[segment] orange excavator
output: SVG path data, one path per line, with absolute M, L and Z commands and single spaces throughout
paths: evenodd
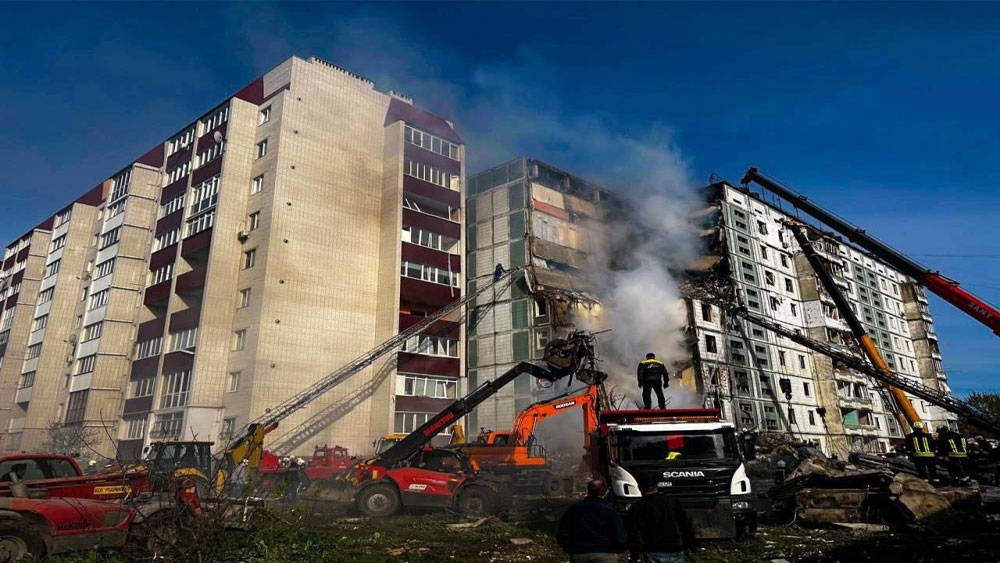
M 572 478 L 561 477 L 555 474 L 546 457 L 545 448 L 535 439 L 534 430 L 537 424 L 549 417 L 578 408 L 582 411 L 584 451 L 589 451 L 589 441 L 597 425 L 597 417 L 599 385 L 590 385 L 584 391 L 572 392 L 534 403 L 519 412 L 510 431 L 495 431 L 483 430 L 474 441 L 459 447 L 480 465 L 482 472 L 511 480 L 510 484 L 516 491 L 557 495 L 572 488 Z M 581 463 L 582 471 L 589 471 L 587 463 Z

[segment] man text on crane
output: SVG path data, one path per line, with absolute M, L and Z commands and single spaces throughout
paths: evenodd
M 665 409 L 665 398 L 662 390 L 668 386 L 668 373 L 663 363 L 655 358 L 655 354 L 647 353 L 645 359 L 640 362 L 637 368 L 637 374 L 638 384 L 642 390 L 644 408 L 648 410 L 651 409 L 651 392 L 655 391 L 657 397 L 659 409 Z

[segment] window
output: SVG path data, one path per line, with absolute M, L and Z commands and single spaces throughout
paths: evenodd
M 88 325 L 84 327 L 83 336 L 83 341 L 87 341 L 96 339 L 100 337 L 102 333 L 103 322 L 96 322 Z
M 160 408 L 172 408 L 185 406 L 188 401 L 188 397 L 190 381 L 190 370 L 175 372 L 164 375 Z
M 223 154 L 224 151 L 225 141 L 217 142 L 212 144 L 207 148 L 198 153 L 196 161 L 196 168 L 200 167 L 214 160 Z
M 137 343 L 136 359 L 141 359 L 153 356 L 160 354 L 162 342 L 162 337 L 158 336 L 150 339 L 141 341 Z
M 65 419 L 66 423 L 77 422 L 84 420 L 86 406 L 88 395 L 88 391 L 70 392 L 67 406 Z
M 806 367 L 806 359 L 804 355 L 799 355 L 798 357 L 800 370 L 801 369 L 805 369 Z
M 246 339 L 246 329 L 242 329 L 234 332 L 232 347 L 232 351 L 240 351 L 245 349 Z
M 184 349 L 194 348 L 196 346 L 198 327 L 194 327 L 176 332 L 170 334 L 171 341 L 170 344 L 170 350 L 171 352 Z
M 192 128 L 171 139 L 167 144 L 167 156 L 172 155 L 178 151 L 186 148 L 193 142 L 195 134 L 195 130 L 192 126 Z
M 156 236 L 154 244 L 154 252 L 175 244 L 179 240 L 180 230 L 178 227 L 169 231 L 167 231 Z
M 52 240 L 51 245 L 51 249 L 52 251 L 56 250 L 65 246 L 66 239 L 67 235 L 64 234 Z
M 459 274 L 435 267 L 416 263 L 403 261 L 401 264 L 401 276 L 407 277 L 455 287 L 459 287 Z
M 232 371 L 227 374 L 227 392 L 235 392 L 239 390 L 239 387 L 241 375 L 241 371 Z
M 187 227 L 186 236 L 191 236 L 211 228 L 214 224 L 215 210 L 210 211 L 202 214 L 187 222 Z
M 67 208 L 62 211 L 56 214 L 54 220 L 54 224 L 53 228 L 58 227 L 66 223 L 71 217 L 72 208 Z
M 757 221 L 758 231 L 760 234 L 764 234 L 764 235 L 768 234 L 767 226 L 766 226 L 765 222 L 761 221 Z
M 155 387 L 155 377 L 145 377 L 138 379 L 132 380 L 131 385 L 131 397 L 134 398 L 144 397 L 153 395 Z
M 767 247 L 763 246 L 760 246 L 761 258 L 765 260 L 769 259 L 768 258 L 768 251 Z
M 702 302 L 701 307 L 701 316 L 704 321 L 711 322 L 712 318 L 711 305 Z
M 805 396 L 810 396 L 811 391 L 810 388 L 810 383 L 806 382 L 803 382 L 803 391 Z
M 257 158 L 262 158 L 267 154 L 268 142 L 267 138 L 256 145 L 257 149 Z
M 190 168 L 190 162 L 186 161 L 166 172 L 167 176 L 166 185 L 172 184 L 187 176 Z
M 40 292 L 39 297 L 39 304 L 43 304 L 52 300 L 54 293 L 54 286 Z
M 238 296 L 238 303 L 237 308 L 244 308 L 249 306 L 251 293 L 251 288 L 246 288 L 239 291 Z
M 114 178 L 112 192 L 109 201 L 114 201 L 123 197 L 127 194 L 130 183 L 131 173 L 131 168 L 128 169 Z
M 216 205 L 218 201 L 219 181 L 219 177 L 215 176 L 193 188 L 191 199 L 191 205 L 188 216 L 192 216 L 207 210 Z
M 779 255 L 781 266 L 786 267 L 788 266 L 787 257 L 783 254 L 779 254 Z
M 44 329 L 47 325 L 48 316 L 47 314 L 36 318 L 33 321 L 32 328 L 32 332 Z
M 779 300 L 773 296 L 769 296 L 769 304 L 771 309 L 773 310 L 777 310 L 780 304 Z
M 404 129 L 404 140 L 410 143 L 455 160 L 459 160 L 459 146 L 442 139 L 407 125 Z
M 795 303 L 791 303 L 790 306 L 791 315 L 793 316 L 797 316 L 797 306 Z
M 92 354 L 78 359 L 76 368 L 74 375 L 84 374 L 93 372 L 96 362 L 96 354 Z
M 154 424 L 150 433 L 150 437 L 168 439 L 181 437 L 183 426 L 183 411 L 156 416 Z
M 786 355 L 784 351 L 779 350 L 778 353 L 779 365 L 782 366 L 786 366 Z
M 243 269 L 249 269 L 254 267 L 256 258 L 256 248 L 244 251 L 243 264 Z
M 259 111 L 259 117 L 258 124 L 261 125 L 265 123 L 269 122 L 271 114 L 271 106 L 267 106 Z
M 715 336 L 710 335 L 706 335 L 705 338 L 706 350 L 710 353 L 717 353 L 717 344 Z
M 815 418 L 814 411 L 810 410 L 809 412 L 808 410 L 808 417 L 809 423 L 811 426 L 815 426 L 816 424 Z
M 32 387 L 35 379 L 36 371 L 31 371 L 22 374 L 20 379 L 19 388 L 28 388 Z
M 40 355 L 42 347 L 42 343 L 37 343 L 32 345 L 31 345 L 26 348 L 26 359 L 31 359 L 36 358 Z
M 219 438 L 228 440 L 228 439 L 232 438 L 234 433 L 236 429 L 236 417 L 228 417 L 224 418 L 220 432 Z
M 784 278 L 785 288 L 786 292 L 794 293 L 794 286 L 792 280 L 788 278 Z
M 107 304 L 108 299 L 110 291 L 109 289 L 106 289 L 92 295 L 91 295 L 88 309 L 91 310 L 96 309 L 103 306 Z
M 145 429 L 146 417 L 139 417 L 137 418 L 123 418 L 124 428 L 125 426 L 124 439 L 133 440 L 143 439 L 145 436 Z
M 184 203 L 184 194 L 181 194 L 161 204 L 160 209 L 160 216 L 161 218 L 171 214 L 181 209 Z
M 218 127 L 227 121 L 229 109 L 227 106 L 220 109 L 201 121 L 202 129 L 202 135 Z
M 446 246 L 445 240 L 443 236 L 437 233 L 414 227 L 408 226 L 403 226 L 401 237 L 403 241 L 438 250 L 445 251 L 451 251 Z M 452 244 L 447 244 L 450 248 Z
M 45 277 L 46 277 L 58 274 L 61 262 L 61 260 L 57 260 L 47 265 L 46 270 Z
M 259 227 L 260 211 L 256 211 L 248 215 L 248 231 L 254 231 Z
M 788 411 L 788 419 L 790 424 L 797 424 L 796 415 L 795 410 L 789 406 Z
M 428 420 L 433 417 L 436 413 L 395 412 L 394 428 L 394 432 L 399 433 L 409 433 L 423 425 Z M 449 432 L 447 429 L 441 433 Z
M 100 250 L 111 246 L 119 241 L 121 227 L 117 227 L 101 235 L 100 244 Z
M 94 277 L 95 279 L 104 277 L 113 273 L 114 269 L 115 262 L 115 258 L 111 258 L 97 265 Z
M 150 273 L 149 284 L 150 286 L 158 284 L 172 279 L 173 268 L 173 264 L 168 264 L 158 268 Z
M 447 378 L 406 374 L 398 374 L 402 384 L 402 389 L 397 389 L 397 394 L 408 396 L 419 396 L 444 399 L 456 397 L 457 380 Z
M 263 187 L 264 175 L 256 176 L 252 181 L 250 189 L 250 195 L 255 194 L 261 192 Z
M 459 176 L 444 171 L 430 165 L 407 159 L 404 164 L 404 174 L 447 188 L 455 190 L 460 190 Z
M 419 335 L 410 338 L 403 343 L 401 350 L 405 352 L 430 355 L 453 357 L 458 357 L 458 340 L 433 336 Z

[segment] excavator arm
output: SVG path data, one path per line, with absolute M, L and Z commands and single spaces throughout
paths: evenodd
M 751 181 L 758 184 L 832 228 L 851 241 L 918 282 L 932 292 L 988 327 L 1000 337 L 1000 312 L 984 300 L 962 289 L 957 281 L 952 280 L 920 264 L 867 233 L 866 231 L 848 222 L 778 182 L 760 173 L 756 167 L 750 167 L 740 182 L 746 187 Z
M 582 410 L 585 437 L 589 438 L 590 434 L 597 426 L 597 406 L 599 386 L 592 385 L 582 392 L 564 394 L 554 398 L 536 402 L 518 413 L 511 430 L 510 445 L 525 445 L 532 434 L 537 424 L 549 417 L 569 410 L 578 407 Z

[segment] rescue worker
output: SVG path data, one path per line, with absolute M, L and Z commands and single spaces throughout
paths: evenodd
M 242 498 L 249 474 L 248 465 L 249 467 L 249 460 L 244 459 L 234 469 L 230 478 L 230 496 L 237 499 Z
M 501 279 L 506 272 L 506 271 L 502 264 L 503 263 L 497 263 L 494 273 L 494 282 L 499 281 L 500 277 Z
M 637 375 L 638 385 L 641 387 L 644 406 L 646 410 L 651 410 L 651 392 L 655 391 L 657 397 L 659 409 L 665 409 L 665 401 L 663 390 L 669 386 L 668 373 L 663 363 L 655 358 L 655 354 L 648 353 L 645 360 L 642 360 L 637 367 Z
M 571 563 L 617 563 L 619 553 L 624 552 L 627 544 L 627 536 L 623 520 L 619 512 L 606 501 L 608 486 L 601 478 L 588 481 L 586 498 L 570 506 L 562 516 L 558 525 L 556 539 L 560 547 L 568 554 Z
M 93 475 L 98 473 L 98 468 L 96 460 L 89 460 L 85 472 L 86 475 Z
M 694 530 L 683 508 L 675 497 L 660 494 L 657 479 L 646 476 L 642 481 L 642 499 L 630 508 L 629 513 L 628 538 L 631 563 L 684 563 L 686 553 L 690 551 L 694 537 Z
M 905 436 L 905 450 L 916 468 L 920 477 L 932 483 L 938 482 L 936 467 L 936 460 L 931 438 L 929 434 L 925 432 L 923 423 L 916 421 L 913 425 L 913 431 Z
M 968 447 L 966 438 L 944 426 L 938 427 L 938 454 L 948 459 L 948 470 L 952 480 L 961 484 L 968 483 L 969 479 L 965 467 L 965 462 L 968 456 Z

